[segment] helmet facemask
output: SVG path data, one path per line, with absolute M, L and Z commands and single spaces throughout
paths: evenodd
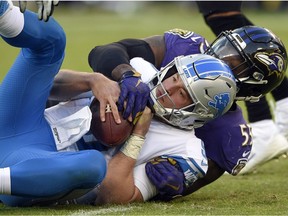
M 181 124 L 182 119 L 189 114 L 186 110 L 193 110 L 193 109 L 195 105 L 193 102 L 189 105 L 182 108 L 178 108 L 163 85 L 163 81 L 178 72 L 175 65 L 175 61 L 173 60 L 167 65 L 158 73 L 155 76 L 148 84 L 151 90 L 150 95 L 154 103 L 153 107 L 157 116 L 161 119 L 170 124 L 174 126 L 178 125 L 182 129 L 186 129 L 190 130 L 193 129 L 193 123 L 189 126 L 180 126 Z M 162 105 L 161 100 L 165 96 L 165 100 L 170 102 L 169 104 L 169 108 Z M 193 98 L 192 101 L 194 101 Z

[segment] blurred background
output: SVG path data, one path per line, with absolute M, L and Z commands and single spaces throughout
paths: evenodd
M 111 42 L 126 38 L 141 38 L 157 34 L 161 34 L 165 31 L 174 28 L 179 28 L 188 29 L 204 36 L 210 42 L 214 41 L 215 37 L 205 23 L 199 11 L 195 1 L 60 1 L 59 5 L 55 8 L 54 17 L 62 24 L 67 36 L 67 41 L 66 58 L 62 67 L 90 71 L 87 61 L 87 57 L 89 52 L 94 46 Z M 271 29 L 275 33 L 281 38 L 288 47 L 288 30 L 286 22 L 288 22 L 288 1 L 243 1 L 243 11 L 254 24 Z M 0 82 L 12 63 L 18 50 L 11 49 L 7 50 L 5 43 L 0 42 L 1 55 L 0 62 L 1 67 L 0 74 Z M 28 9 L 36 12 L 37 10 L 34 2 L 28 1 Z M 14 5 L 18 6 L 18 1 L 13 1 Z M 3 50 L 9 51 L 4 55 Z M 225 7 L 225 1 L 223 1 L 223 7 Z
M 175 28 L 189 29 L 204 36 L 210 43 L 216 38 L 211 31 L 206 25 L 202 16 L 199 12 L 195 1 L 60 1 L 59 5 L 55 8 L 53 17 L 63 26 L 67 36 L 66 57 L 61 68 L 66 68 L 84 71 L 91 71 L 87 61 L 87 57 L 91 49 L 97 45 L 113 42 L 125 38 L 144 38 L 152 35 L 163 34 L 164 31 Z M 288 45 L 288 30 L 287 26 L 288 18 L 288 1 L 243 1 L 243 10 L 245 15 L 256 25 L 267 28 L 271 30 L 282 39 L 287 49 Z M 0 82 L 10 67 L 20 49 L 10 47 L 1 40 L 0 45 L 1 54 L 0 57 Z M 33 2 L 28 2 L 28 8 L 36 12 L 36 8 Z M 18 5 L 18 1 L 14 1 L 14 5 Z M 225 1 L 223 1 L 223 7 L 225 7 Z M 273 106 L 273 100 L 270 105 Z

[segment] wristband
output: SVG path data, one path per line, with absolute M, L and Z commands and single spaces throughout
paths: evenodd
M 135 71 L 130 70 L 125 72 L 124 72 L 121 77 L 120 82 L 125 79 L 131 77 L 136 77 L 141 78 L 141 74 Z
M 120 151 L 127 156 L 132 158 L 136 160 L 137 160 L 139 154 L 141 150 L 143 143 L 144 145 L 145 138 L 141 136 L 135 135 L 132 134 L 122 147 L 121 147 Z

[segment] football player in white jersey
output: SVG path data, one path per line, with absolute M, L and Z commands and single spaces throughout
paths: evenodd
M 176 58 L 159 72 L 154 66 L 140 58 L 132 59 L 131 63 L 137 71 L 144 71 L 142 79 L 147 83 L 151 90 L 150 94 L 154 104 L 155 116 L 150 125 L 151 116 L 150 112 L 146 113 L 148 108 L 137 123 L 132 135 L 120 150 L 116 148 L 110 148 L 107 152 L 103 152 L 107 158 L 108 166 L 107 176 L 99 188 L 84 197 L 77 200 L 80 204 L 92 202 L 96 204 L 111 203 L 126 203 L 134 201 L 147 201 L 159 193 L 146 174 L 146 162 L 159 156 L 159 160 L 165 160 L 168 156 L 171 163 L 181 170 L 180 176 L 187 186 L 193 184 L 196 180 L 203 177 L 207 170 L 207 159 L 202 141 L 195 136 L 193 127 L 199 127 L 211 120 L 225 113 L 233 102 L 236 92 L 235 80 L 229 68 L 221 61 L 207 55 L 197 54 L 198 55 L 182 56 Z M 69 71 L 61 71 L 54 81 L 56 82 L 73 86 L 74 81 L 79 84 L 73 88 L 76 93 L 88 91 L 90 87 L 86 88 L 81 83 L 88 76 L 102 76 L 97 73 L 77 73 Z M 87 148 L 87 144 L 76 143 L 72 145 L 77 149 Z M 171 185 L 177 194 L 184 188 L 177 185 Z M 46 110 L 49 114 L 51 109 L 55 111 L 59 107 L 63 107 L 63 103 Z M 97 82 L 95 88 L 91 90 L 97 94 Z M 91 100 L 87 99 L 79 99 L 86 100 L 87 106 Z M 61 116 L 61 110 L 57 115 Z

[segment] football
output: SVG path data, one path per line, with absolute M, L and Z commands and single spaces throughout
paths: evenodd
M 95 137 L 96 139 L 106 146 L 111 147 L 117 146 L 122 144 L 127 140 L 131 133 L 133 129 L 133 124 L 127 120 L 124 120 L 121 114 L 122 113 L 119 113 L 121 121 L 121 124 L 117 124 L 114 119 L 110 106 L 111 105 L 106 105 L 105 116 L 105 122 L 102 122 L 100 118 L 100 104 L 99 102 L 95 97 L 90 105 L 90 109 L 92 113 L 92 118 L 91 122 L 90 131 Z

